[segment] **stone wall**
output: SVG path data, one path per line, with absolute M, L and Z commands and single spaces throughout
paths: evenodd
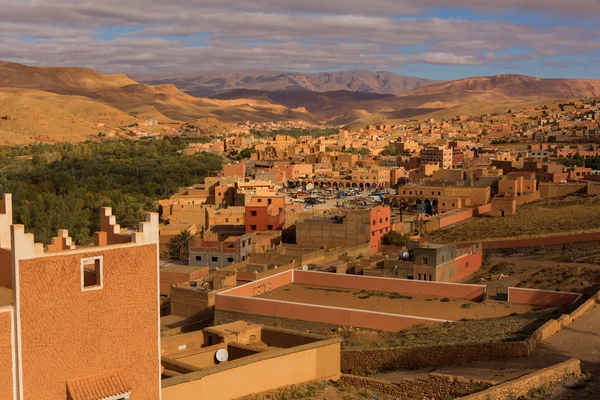
M 580 365 L 580 361 L 576 359 L 571 359 L 567 361 L 535 372 L 490 388 L 484 391 L 459 398 L 463 400 L 496 400 L 515 399 L 527 395 L 529 391 L 548 385 L 552 385 L 571 377 L 581 375 Z
M 342 373 L 361 374 L 388 369 L 407 368 L 412 369 L 460 364 L 465 364 L 483 361 L 488 361 L 529 356 L 534 349 L 528 341 L 514 341 L 512 342 L 503 342 L 481 343 L 439 346 L 416 347 L 377 349 L 351 350 L 343 350 L 341 358 L 342 364 Z
M 404 378 L 394 382 L 384 381 L 360 376 L 350 375 L 342 375 L 340 381 L 341 385 L 354 387 L 363 390 L 369 390 L 377 394 L 383 394 L 403 399 L 403 398 L 412 399 L 433 398 L 437 399 L 452 398 L 456 396 L 463 396 L 475 392 L 483 390 L 491 386 L 492 382 L 466 379 L 462 377 L 455 377 L 441 374 L 431 373 L 427 381 Z

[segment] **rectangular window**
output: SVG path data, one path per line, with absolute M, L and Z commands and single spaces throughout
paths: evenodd
M 226 259 L 228 260 L 227 261 L 231 263 L 235 260 L 234 259 L 230 257 Z
M 257 211 L 252 211 L 250 212 L 251 216 L 257 216 Z
M 211 260 L 213 262 L 218 262 L 219 261 L 218 257 L 212 257 Z
M 229 222 L 228 218 L 225 218 L 225 222 Z
M 272 199 L 268 199 L 267 202 L 269 206 L 272 202 Z
M 261 203 L 262 203 L 262 199 L 258 199 L 258 202 Z
M 99 257 L 94 257 L 81 259 L 81 283 L 82 291 L 86 291 L 97 290 L 102 289 L 103 285 L 103 260 L 101 256 L 97 256 Z
M 269 230 L 273 230 L 273 225 L 267 225 L 267 229 Z
M 195 259 L 197 261 L 202 261 L 202 256 L 196 256 Z
M 422 260 L 422 264 L 424 265 L 428 265 L 428 259 L 427 257 L 423 257 Z
M 257 225 L 252 225 L 250 226 L 251 230 L 255 231 L 256 229 L 257 231 Z

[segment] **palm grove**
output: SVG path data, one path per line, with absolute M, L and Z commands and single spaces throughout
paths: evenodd
M 122 227 L 132 227 L 141 220 L 147 211 L 157 211 L 157 200 L 174 194 L 179 187 L 203 182 L 205 177 L 221 170 L 222 160 L 219 156 L 208 154 L 184 155 L 180 152 L 188 145 L 184 139 L 132 141 L 112 141 L 5 147 L 0 148 L 0 193 L 12 193 L 15 222 L 24 224 L 27 229 L 35 235 L 37 241 L 48 243 L 60 228 L 68 229 L 75 242 L 82 245 L 90 243 L 93 233 L 99 229 L 99 207 L 110 206 Z

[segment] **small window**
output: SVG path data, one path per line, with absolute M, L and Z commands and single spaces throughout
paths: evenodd
M 262 199 L 258 199 L 258 202 L 261 203 L 262 203 Z
M 94 257 L 92 258 L 86 258 L 81 260 L 81 281 L 82 291 L 85 291 L 102 289 L 103 285 L 102 272 L 103 266 L 102 257 Z
M 428 259 L 427 257 L 423 257 L 422 260 L 423 265 L 428 265 Z
M 373 220 L 372 223 L 372 225 L 376 225 L 376 220 Z
M 202 256 L 196 256 L 195 259 L 197 261 L 202 261 Z
M 248 240 L 248 245 L 251 245 L 252 241 L 252 240 L 250 237 Z
M 267 202 L 269 206 L 272 202 L 272 199 L 268 199 Z
M 252 211 L 250 212 L 251 216 L 257 216 L 257 211 Z
M 379 223 L 383 223 L 383 219 L 381 217 L 379 221 L 381 222 Z
M 230 263 L 231 263 L 235 260 L 234 259 L 230 257 L 226 259 L 228 260 L 227 261 Z
M 218 262 L 219 261 L 218 257 L 212 257 L 211 260 L 213 262 Z
M 225 218 L 225 222 L 229 222 L 229 219 L 227 218 Z
M 257 231 L 257 225 L 252 225 L 250 226 L 251 230 L 255 231 L 256 229 Z
M 273 230 L 273 225 L 267 225 L 267 230 Z

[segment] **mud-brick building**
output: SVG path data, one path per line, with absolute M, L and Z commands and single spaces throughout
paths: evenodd
M 0 306 L 0 400 L 126 399 L 141 400 L 159 399 L 161 374 L 159 338 L 158 255 L 158 214 L 149 214 L 137 232 L 128 235 L 122 234 L 109 207 L 101 209 L 101 231 L 94 234 L 94 246 L 76 247 L 66 231 L 61 231 L 49 247 L 35 242 L 33 234 L 25 233 L 24 225 L 12 225 L 11 195 L 5 194 L 0 202 L 0 278 L 3 296 Z
M 377 253 L 380 247 L 382 237 L 391 230 L 391 211 L 389 207 L 377 207 L 370 209 L 353 211 L 341 216 L 332 217 L 313 217 L 296 223 L 296 239 L 298 246 L 315 248 L 347 246 L 351 247 L 366 243 L 370 244 L 370 255 Z

